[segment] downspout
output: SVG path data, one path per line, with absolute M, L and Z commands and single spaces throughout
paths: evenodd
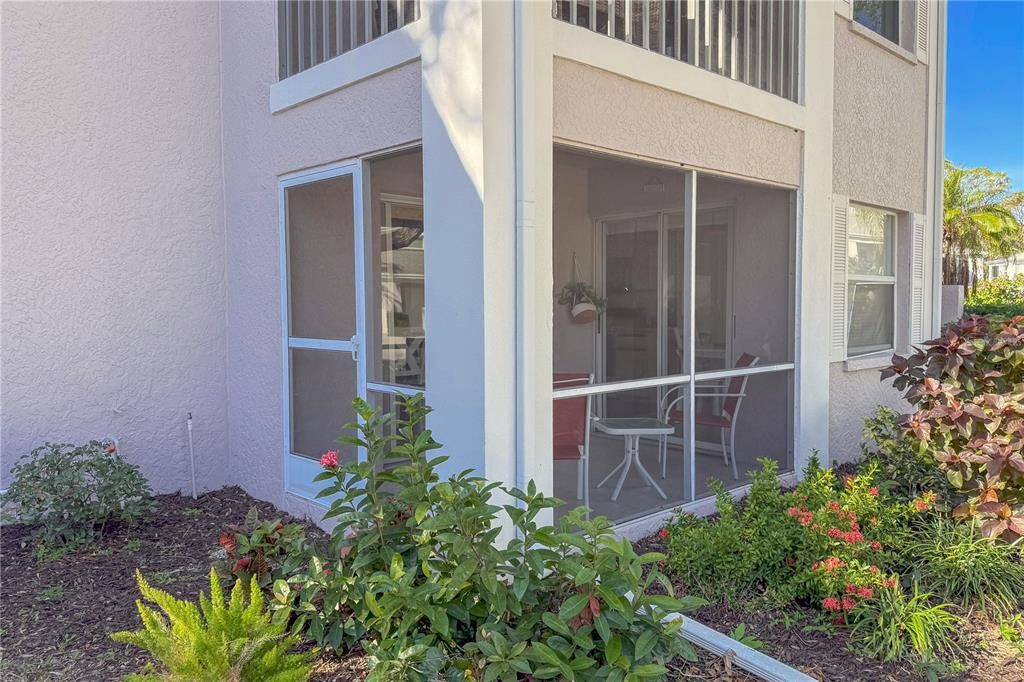
M 932 332 L 935 336 L 940 333 L 942 323 L 942 288 L 944 280 L 944 265 L 942 250 L 945 242 L 944 225 L 944 141 L 946 77 L 947 9 L 949 4 L 943 0 L 937 3 L 935 54 L 932 63 L 936 71 L 934 99 L 933 104 L 935 108 L 934 127 L 934 186 L 932 211 L 937 228 L 934 237 L 932 292 Z
M 518 2 L 513 5 L 513 36 L 514 138 L 515 186 L 514 191 L 515 213 L 515 292 L 514 296 L 515 316 L 515 394 L 514 398 L 515 412 L 514 444 L 515 456 L 514 470 L 515 488 L 526 490 L 525 470 L 526 429 L 526 416 L 523 409 L 526 380 L 525 344 L 524 331 L 526 324 L 527 301 L 524 271 L 526 244 L 525 186 L 523 172 L 525 151 L 523 135 L 524 119 L 524 62 L 523 40 L 524 4 Z M 516 499 L 516 505 L 521 507 L 525 503 Z

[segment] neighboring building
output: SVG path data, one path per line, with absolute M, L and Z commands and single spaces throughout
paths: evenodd
M 945 5 L 931 2 L 647 1 L 575 2 L 4 3 L 3 10 L 3 468 L 42 441 L 113 437 L 161 491 L 184 488 L 189 477 L 186 414 L 193 414 L 198 477 L 204 489 L 233 483 L 290 511 L 317 515 L 311 478 L 342 427 L 355 394 L 391 410 L 396 393 L 424 390 L 434 410 L 428 422 L 457 470 L 471 467 L 490 478 L 522 486 L 529 478 L 566 500 L 584 499 L 628 533 L 644 532 L 677 505 L 706 506 L 710 477 L 739 488 L 758 457 L 775 458 L 783 472 L 797 471 L 815 449 L 828 461 L 857 457 L 862 421 L 880 402 L 899 407 L 899 395 L 877 378 L 891 354 L 938 331 Z M 595 322 L 577 322 L 552 296 L 572 281 L 591 284 L 608 305 Z M 668 434 L 611 419 L 669 420 Z
M 985 264 L 985 268 L 982 275 L 982 279 L 992 279 L 1000 277 L 1004 277 L 1013 278 L 1020 274 L 1024 273 L 1024 253 L 1019 253 L 1008 257 L 989 260 Z

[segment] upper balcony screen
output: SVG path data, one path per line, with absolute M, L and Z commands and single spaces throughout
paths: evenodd
M 418 19 L 420 15 L 420 4 L 418 0 L 278 0 L 279 79 L 284 79 L 353 49 Z
M 708 70 L 794 101 L 799 101 L 799 40 L 803 4 L 793 0 L 553 0 L 553 17 L 558 19 Z

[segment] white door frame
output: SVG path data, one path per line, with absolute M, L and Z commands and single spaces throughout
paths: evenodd
M 280 177 L 278 185 L 279 238 L 281 290 L 282 359 L 283 395 L 283 466 L 285 491 L 306 499 L 315 500 L 319 487 L 311 480 L 322 470 L 318 461 L 291 452 L 291 385 L 290 348 L 308 348 L 349 353 L 356 363 L 356 394 L 365 400 L 367 395 L 366 352 L 365 270 L 366 252 L 364 239 L 369 207 L 365 201 L 364 161 L 350 161 L 313 170 L 299 172 Z M 355 334 L 348 340 L 311 339 L 289 336 L 290 310 L 288 230 L 287 225 L 287 189 L 343 176 L 351 176 L 352 183 L 354 239 L 353 244 L 353 283 L 355 298 Z M 361 448 L 356 452 L 359 459 L 365 458 L 365 451 Z
M 651 217 L 656 217 L 658 238 L 657 256 L 658 306 L 657 368 L 659 378 L 667 373 L 667 326 L 665 316 L 665 294 L 664 285 L 666 269 L 668 224 L 670 215 L 686 216 L 686 209 L 674 210 L 634 211 L 600 216 L 594 219 L 594 259 L 595 287 L 601 296 L 607 298 L 606 281 L 608 224 L 614 222 Z M 726 344 L 723 370 L 730 368 L 733 361 L 731 356 L 735 332 L 733 297 L 733 284 L 735 215 L 733 203 L 726 202 L 700 205 L 696 208 L 697 227 L 716 211 L 723 210 L 727 211 L 726 228 L 727 233 L 726 296 Z M 606 383 L 607 336 L 605 328 L 606 320 L 600 318 L 595 336 L 595 383 Z M 595 409 L 600 416 L 604 414 L 605 396 L 601 394 L 595 402 Z M 681 319 L 686 320 L 690 315 L 685 301 Z M 694 273 L 683 272 L 684 278 L 694 277 Z M 675 228 L 685 233 L 685 228 L 681 226 Z

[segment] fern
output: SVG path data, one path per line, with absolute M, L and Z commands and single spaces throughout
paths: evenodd
M 285 634 L 286 622 L 273 622 L 265 608 L 263 596 L 255 576 L 247 590 L 241 581 L 236 582 L 227 603 L 215 570 L 210 571 L 210 597 L 200 594 L 198 607 L 192 602 L 177 599 L 168 593 L 151 586 L 137 569 L 136 574 L 142 598 L 159 608 L 161 613 L 139 600 L 135 601 L 144 627 L 140 630 L 114 633 L 111 637 L 116 641 L 136 646 L 148 651 L 163 670 L 127 676 L 129 682 L 161 681 L 168 682 L 305 682 L 310 674 L 311 655 L 307 654 L 291 654 L 287 651 L 298 642 L 298 637 Z

